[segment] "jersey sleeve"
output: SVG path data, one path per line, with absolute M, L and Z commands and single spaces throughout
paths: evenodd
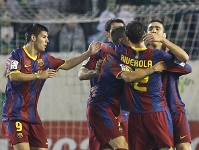
M 121 73 L 127 71 L 127 72 L 131 72 L 132 71 L 131 67 L 125 64 L 117 57 L 109 54 L 107 57 L 111 57 L 107 59 L 112 59 L 112 61 L 110 67 L 111 72 L 113 73 L 116 78 L 121 79 L 119 76 Z
M 177 61 L 173 61 L 175 62 L 166 62 L 167 70 L 167 71 L 177 73 L 180 75 L 184 75 L 192 72 L 192 69 L 190 65 L 185 63 L 180 63 Z
M 93 55 L 87 59 L 83 61 L 82 66 L 82 68 L 85 68 L 89 70 L 94 70 L 96 66 L 96 64 L 98 60 L 98 54 L 97 53 Z
M 97 61 L 100 59 L 104 59 L 106 56 L 107 55 L 104 51 L 100 50 L 98 52 L 87 59 L 88 60 L 83 61 L 82 66 L 82 68 L 85 68 L 89 70 L 94 70 L 96 66 Z
M 179 73 L 177 74 L 182 75 L 190 73 L 192 70 L 191 66 L 185 63 L 179 61 L 172 55 L 166 52 L 162 51 L 161 50 L 162 55 L 161 53 L 162 59 L 159 60 L 164 60 L 166 64 L 167 68 L 166 70 L 170 72 Z
M 49 54 L 48 53 L 49 61 L 49 67 L 50 69 L 54 69 L 54 70 L 58 71 L 61 66 L 65 64 L 65 60 L 59 59 L 61 58 L 56 58 L 52 56 Z
M 6 66 L 6 76 L 8 76 L 10 74 L 15 73 L 19 73 L 21 69 L 21 61 L 20 57 L 17 52 L 17 50 L 14 50 L 11 54 L 9 58 L 7 59 Z

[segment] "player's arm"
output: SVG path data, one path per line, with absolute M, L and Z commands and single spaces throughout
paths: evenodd
M 172 52 L 179 61 L 183 62 L 187 62 L 189 59 L 189 57 L 187 53 L 181 48 L 173 43 L 167 39 L 166 38 L 162 38 L 162 41 L 161 41 L 170 51 L 171 52 Z
M 166 69 L 166 67 L 163 61 L 161 61 L 157 63 L 153 66 L 149 68 L 145 69 L 141 69 L 134 71 L 130 72 L 126 71 L 121 72 L 119 76 L 117 77 L 121 77 L 125 82 L 132 82 L 143 78 L 156 72 L 161 72 Z
M 97 77 L 99 75 L 101 67 L 103 60 L 101 59 L 99 59 L 96 64 L 96 66 L 94 70 L 90 70 L 84 67 L 81 67 L 78 73 L 78 78 L 81 80 L 87 80 Z
M 66 60 L 65 59 L 65 63 L 60 67 L 60 69 L 67 70 L 68 70 L 78 65 L 84 61 L 84 60 L 88 58 L 92 55 L 97 53 L 101 46 L 101 43 L 99 42 L 94 42 L 90 44 L 88 50 L 79 56 L 77 56 L 77 57 Z
M 151 42 L 160 42 L 173 53 L 178 60 L 182 62 L 187 62 L 189 59 L 189 57 L 187 53 L 181 48 L 170 41 L 164 37 L 160 36 L 155 33 L 148 33 L 144 35 L 143 38 L 144 38 L 143 40 L 150 43 Z
M 183 62 L 181 62 L 175 59 L 175 57 L 174 59 L 172 55 L 163 51 L 158 51 L 161 52 L 157 54 L 159 55 L 161 60 L 163 59 L 166 65 L 166 69 L 167 67 L 166 71 L 177 73 L 180 75 L 182 75 L 186 74 L 191 73 L 192 69 L 191 66 Z
M 41 73 L 33 74 L 28 74 L 22 73 L 18 71 L 15 71 L 9 73 L 11 74 L 7 75 L 11 82 L 23 82 L 35 80 L 40 79 L 45 79 L 54 77 L 56 75 L 56 71 L 52 69 L 48 69 L 44 71 L 39 72 Z
M 166 70 L 170 72 L 178 73 L 180 75 L 184 75 L 188 74 L 192 72 L 192 68 L 189 64 L 178 62 L 177 61 L 173 62 L 165 61 L 167 68 Z

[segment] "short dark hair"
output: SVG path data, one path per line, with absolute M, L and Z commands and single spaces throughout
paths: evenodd
M 109 20 L 108 20 L 105 25 L 105 30 L 106 32 L 110 32 L 111 26 L 113 23 L 121 23 L 125 25 L 125 22 L 124 24 L 123 20 L 117 18 L 113 18 Z
M 142 37 L 144 34 L 145 33 L 144 28 L 142 23 L 138 21 L 131 21 L 131 22 L 127 24 L 126 29 L 125 31 L 126 35 L 132 43 L 137 44 L 142 40 Z
M 149 25 L 150 24 L 154 22 L 157 22 L 161 24 L 162 24 L 164 33 L 165 31 L 165 27 L 162 21 L 158 19 L 154 19 L 149 22 L 147 28 Z
M 120 44 L 119 39 L 121 38 L 125 38 L 126 34 L 125 36 L 125 27 L 123 26 L 117 26 L 119 27 L 114 27 L 111 32 L 111 38 L 113 43 L 116 44 Z
M 44 31 L 48 32 L 48 31 L 47 27 L 44 26 L 40 24 L 32 24 L 28 26 L 25 33 L 25 38 L 27 43 L 30 42 L 31 36 L 33 33 L 36 37 L 41 33 L 39 32 Z

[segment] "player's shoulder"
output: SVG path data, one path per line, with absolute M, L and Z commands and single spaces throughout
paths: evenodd
M 56 58 L 48 53 L 49 52 L 43 51 L 43 52 L 39 52 L 37 57 L 41 59 L 52 58 L 50 57 Z
M 113 48 L 115 47 L 115 44 L 112 42 L 105 42 L 105 44 Z
M 14 57 L 19 57 L 24 55 L 22 55 L 23 51 L 23 48 L 17 48 L 13 50 L 12 50 L 10 54 L 10 58 L 11 56 Z
M 23 51 L 23 50 L 22 46 L 21 48 L 17 48 L 12 51 L 11 53 L 19 53 Z
M 125 45 L 121 44 L 116 44 L 115 47 L 117 52 L 122 52 L 126 50 L 131 49 L 131 48 Z
M 170 55 L 168 53 L 161 49 L 154 49 L 153 51 L 154 55 L 163 55 L 167 54 Z

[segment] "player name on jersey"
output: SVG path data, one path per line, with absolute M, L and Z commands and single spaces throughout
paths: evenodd
M 152 67 L 152 60 L 139 60 L 133 59 L 124 55 L 121 55 L 121 61 L 128 65 L 132 66 L 137 67 L 145 68 Z

